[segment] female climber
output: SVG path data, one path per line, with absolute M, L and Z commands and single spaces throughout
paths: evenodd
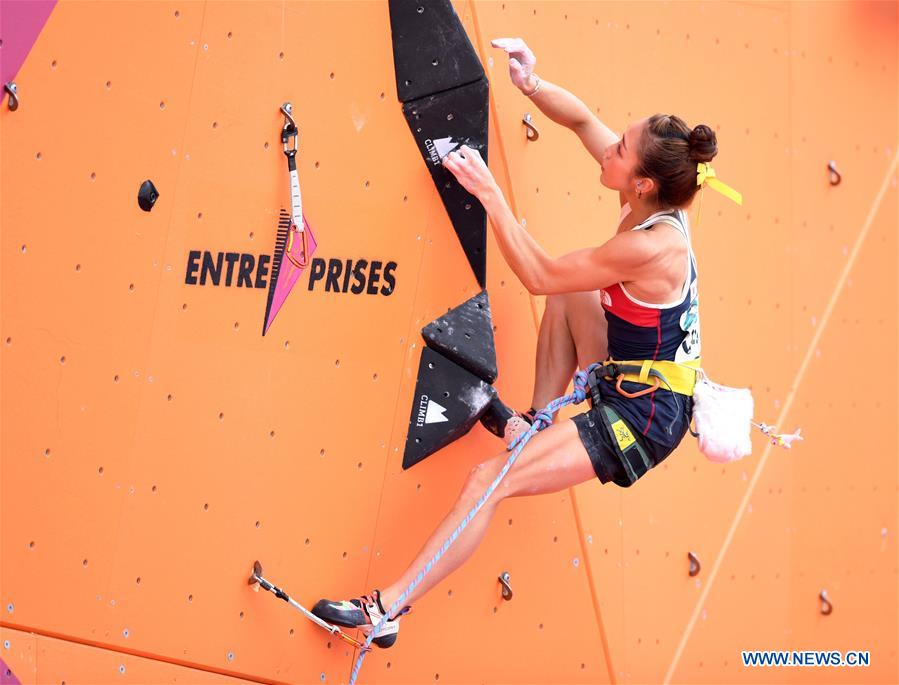
M 619 193 L 621 210 L 615 234 L 600 246 L 583 248 L 553 259 L 516 220 L 494 178 L 478 151 L 462 145 L 443 159 L 444 166 L 486 209 L 502 254 L 512 270 L 532 294 L 547 296 L 538 336 L 533 401 L 529 412 L 514 412 L 503 404 L 489 427 L 509 443 L 532 423 L 536 414 L 564 392 L 577 367 L 585 369 L 595 362 L 622 361 L 660 370 L 666 382 L 660 385 L 655 376 L 615 373 L 597 375 L 589 410 L 534 433 L 494 492 L 430 571 L 403 600 L 404 607 L 390 615 L 372 642 L 383 648 L 393 646 L 398 635 L 399 617 L 410 611 L 412 603 L 466 561 L 478 547 L 500 502 L 506 498 L 558 492 L 594 478 L 626 488 L 668 456 L 686 434 L 692 415 L 692 389 L 700 359 L 697 272 L 686 211 L 706 178 L 715 178 L 709 163 L 717 152 L 716 134 L 705 124 L 691 129 L 676 115 L 656 114 L 630 123 L 620 137 L 598 119 L 578 97 L 532 73 L 536 58 L 521 38 L 492 40 L 492 45 L 508 52 L 511 81 L 552 120 L 571 129 L 600 164 L 602 185 Z M 326 621 L 370 632 L 437 553 L 490 486 L 509 459 L 508 449 L 472 468 L 455 505 L 395 583 L 345 602 L 318 601 L 312 612 Z M 716 180 L 712 187 L 734 192 Z

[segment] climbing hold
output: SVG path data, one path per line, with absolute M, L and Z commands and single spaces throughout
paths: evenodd
M 403 104 L 403 112 L 410 130 L 461 245 L 480 287 L 486 287 L 486 211 L 479 201 L 458 182 L 452 172 L 444 167 L 443 160 L 449 153 L 464 144 L 479 152 L 485 164 L 488 164 L 488 144 L 489 85 L 487 78 Z
M 464 435 L 474 426 L 497 394 L 494 388 L 461 366 L 425 346 L 421 355 L 403 459 L 403 470 L 407 469 Z
M 403 104 L 403 112 L 480 288 L 486 287 L 486 212 L 480 203 L 458 183 L 452 173 L 443 167 L 442 161 L 447 154 L 463 144 L 479 151 L 485 165 L 488 161 L 488 142 L 489 84 L 479 58 L 450 0 L 431 0 L 425 3 L 406 0 L 390 0 L 389 6 L 397 96 Z
M 491 313 L 487 291 L 483 290 L 479 293 L 428 324 L 422 329 L 421 334 L 428 346 L 466 369 L 488 383 L 494 383 L 498 374 Z
M 405 102 L 451 89 L 486 78 L 483 67 L 462 23 L 449 0 L 441 0 L 437 2 L 412 2 L 408 0 L 390 0 L 389 11 L 397 92 L 399 101 Z
M 159 195 L 157 190 L 152 181 L 148 179 L 141 186 L 138 195 L 138 202 L 141 209 L 147 212 L 151 211 Z

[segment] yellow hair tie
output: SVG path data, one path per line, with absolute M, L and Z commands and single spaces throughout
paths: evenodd
M 738 204 L 742 206 L 742 195 L 738 192 L 717 179 L 716 173 L 709 163 L 699 162 L 697 165 L 697 185 L 700 186 L 706 181 L 714 189 L 731 199 Z
M 717 179 L 714 169 L 708 163 L 700 162 L 697 165 L 697 186 L 703 186 L 704 192 L 704 181 L 713 188 L 738 204 L 742 206 L 742 195 L 738 192 Z M 702 193 L 701 193 L 696 225 L 699 226 L 701 214 L 702 200 Z

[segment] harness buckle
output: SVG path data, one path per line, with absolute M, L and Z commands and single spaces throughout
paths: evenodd
M 641 368 L 634 365 L 622 364 L 611 361 L 604 361 L 602 374 L 604 379 L 612 381 L 616 381 L 615 385 L 616 389 L 623 397 L 634 398 L 653 393 L 659 388 L 661 384 L 659 376 L 662 375 L 651 369 L 649 374 L 653 376 L 652 384 L 641 390 L 632 393 L 627 391 L 622 388 L 622 383 L 625 379 L 626 373 L 639 372 Z
M 601 368 L 602 377 L 608 380 L 614 380 L 620 375 L 620 371 L 617 363 L 609 361 L 603 363 L 602 370 Z
M 602 372 L 602 366 L 597 366 L 587 374 L 587 383 L 589 391 L 588 398 L 591 408 L 600 403 L 599 377 Z

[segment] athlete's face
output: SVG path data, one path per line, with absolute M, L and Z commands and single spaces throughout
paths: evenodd
M 607 187 L 613 190 L 622 190 L 628 192 L 637 192 L 633 177 L 633 173 L 638 161 L 637 156 L 638 144 L 648 119 L 642 119 L 629 125 L 620 139 L 606 148 L 601 163 L 602 170 L 600 180 Z

